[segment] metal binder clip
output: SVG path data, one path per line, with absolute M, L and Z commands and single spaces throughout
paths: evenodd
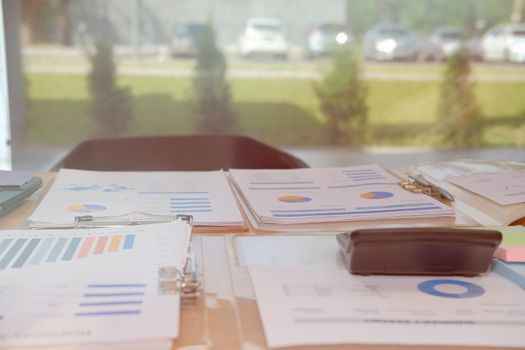
M 159 279 L 158 277 L 159 285 L 159 294 L 174 294 L 179 292 L 183 300 L 193 300 L 197 298 L 199 294 L 198 289 L 200 285 L 198 281 L 198 276 L 196 260 L 194 254 L 189 254 L 186 261 L 183 273 L 178 268 L 174 266 L 159 268 Z
M 455 200 L 452 194 L 440 187 L 432 183 L 425 178 L 421 175 L 416 175 L 414 176 L 408 176 L 409 180 L 407 181 L 402 181 L 398 184 L 406 190 L 416 193 L 422 193 L 434 197 L 438 199 L 445 199 L 451 202 Z

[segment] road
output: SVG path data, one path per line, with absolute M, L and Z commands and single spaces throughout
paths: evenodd
M 228 78 L 237 79 L 281 79 L 314 80 L 321 79 L 331 61 L 327 59 L 309 60 L 296 58 L 288 60 L 270 60 L 258 59 L 246 61 L 234 56 L 228 58 L 229 68 L 227 74 Z M 116 53 L 118 74 L 123 75 L 171 77 L 193 77 L 195 61 L 191 59 L 172 59 L 166 51 L 144 51 L 140 59 L 136 59 L 130 54 Z M 31 73 L 73 74 L 86 75 L 90 70 L 89 64 L 82 52 L 77 49 L 49 48 L 28 48 L 23 50 L 23 56 L 25 71 Z M 415 62 L 364 62 L 362 78 L 366 80 L 436 81 L 442 80 L 444 65 L 439 63 Z M 525 65 L 507 64 L 489 64 L 476 62 L 472 64 L 474 73 L 472 77 L 474 81 L 511 82 L 525 82 Z

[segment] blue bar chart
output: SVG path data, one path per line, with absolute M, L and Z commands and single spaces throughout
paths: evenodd
M 48 263 L 66 262 L 96 256 L 100 256 L 106 254 L 113 254 L 133 249 L 136 241 L 134 233 L 125 235 L 117 234 L 108 235 L 68 237 L 48 237 L 16 238 L 8 238 L 0 239 L 0 270 L 11 268 L 16 269 Z
M 98 317 L 132 315 L 136 315 L 141 313 L 144 300 L 146 284 L 136 283 L 121 284 L 89 284 L 81 297 L 81 301 L 78 305 L 78 310 L 74 313 L 75 317 Z

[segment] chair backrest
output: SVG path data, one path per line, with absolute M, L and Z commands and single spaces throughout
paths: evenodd
M 98 139 L 87 140 L 79 144 L 51 170 L 57 170 L 61 168 L 110 171 L 203 171 L 234 168 L 251 169 L 280 169 L 303 168 L 309 167 L 304 161 L 276 148 L 267 145 L 249 137 L 234 135 L 184 135 L 180 136 L 156 136 Z

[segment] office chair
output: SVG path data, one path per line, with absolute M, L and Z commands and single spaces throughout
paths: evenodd
M 180 136 L 155 136 L 97 139 L 88 140 L 80 143 L 50 170 L 56 171 L 62 168 L 109 171 L 204 171 L 235 168 L 250 169 L 281 169 L 304 168 L 309 167 L 304 161 L 276 148 L 267 145 L 249 137 L 234 135 L 184 135 Z

